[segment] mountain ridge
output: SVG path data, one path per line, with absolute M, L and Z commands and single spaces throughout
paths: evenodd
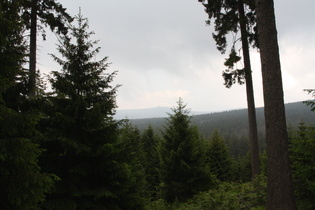
M 206 138 L 210 137 L 214 130 L 217 129 L 224 139 L 229 148 L 232 155 L 236 157 L 245 155 L 249 149 L 249 140 L 248 136 L 249 132 L 248 123 L 248 116 L 247 109 L 239 109 L 235 110 L 231 110 L 219 112 L 215 112 L 206 114 L 194 115 L 191 116 L 191 123 L 197 127 L 200 135 Z M 288 131 L 292 130 L 296 130 L 300 123 L 305 123 L 306 125 L 315 126 L 315 112 L 311 112 L 311 107 L 307 106 L 301 102 L 285 103 L 287 125 Z M 149 127 L 149 125 L 153 128 L 155 133 L 159 135 L 163 131 L 167 121 L 167 118 L 158 118 L 130 119 L 131 123 L 137 127 L 141 132 Z M 257 120 L 258 138 L 260 146 L 260 150 L 264 150 L 265 146 L 265 131 L 264 108 L 260 107 L 256 109 Z
M 114 118 L 118 120 L 123 119 L 138 119 L 157 118 L 163 118 L 168 117 L 168 113 L 172 113 L 171 107 L 151 107 L 153 108 L 135 109 L 118 109 L 117 108 L 116 113 Z M 198 115 L 202 114 L 213 113 L 209 111 L 191 111 L 190 115 L 191 114 L 194 115 Z
M 232 128 L 236 130 L 243 131 L 248 129 L 248 122 L 247 109 L 240 109 L 230 110 L 218 112 L 207 113 L 195 115 L 192 113 L 190 114 L 192 118 L 191 121 L 201 130 L 205 131 L 201 132 L 207 136 L 212 132 L 212 129 L 217 128 L 222 131 Z M 297 127 L 301 122 L 308 123 L 315 123 L 315 112 L 312 112 L 310 107 L 305 105 L 301 102 L 294 102 L 285 104 L 286 116 L 288 126 Z M 166 117 L 154 117 L 150 118 L 142 118 L 134 119 L 130 118 L 131 121 L 141 130 L 145 129 L 149 124 L 156 128 L 161 128 L 166 119 Z M 256 110 L 258 128 L 260 131 L 264 131 L 264 107 L 257 107 Z M 207 132 L 204 130 L 208 130 Z

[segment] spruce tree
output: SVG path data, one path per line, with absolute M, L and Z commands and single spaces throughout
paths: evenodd
M 159 167 L 158 145 L 159 141 L 158 136 L 154 134 L 154 130 L 150 124 L 147 129 L 143 131 L 141 138 L 142 146 L 143 144 L 144 158 L 144 165 L 146 181 L 146 186 L 145 190 L 149 193 L 149 198 L 150 196 L 151 200 L 156 200 L 158 195 L 158 187 L 160 182 L 158 173 Z
M 228 148 L 227 147 L 223 139 L 219 134 L 218 130 L 215 130 L 212 135 L 206 152 L 207 164 L 209 164 L 210 169 L 212 174 L 214 174 L 218 179 L 222 181 L 226 181 L 230 180 L 231 177 L 232 163 Z
M 35 140 L 39 137 L 39 133 L 36 128 L 39 118 L 37 113 L 31 112 L 25 91 L 26 87 L 25 82 L 27 80 L 23 65 L 25 62 L 26 46 L 23 35 L 24 29 L 23 22 L 20 16 L 20 2 L 14 1 L 0 1 L 0 70 L 0 158 L 0 209 L 40 209 L 40 205 L 45 199 L 45 195 L 52 187 L 54 182 L 52 176 L 41 172 L 41 170 L 38 164 L 38 159 L 42 152 Z
M 314 152 L 315 148 L 315 128 L 307 126 L 303 123 L 301 123 L 297 132 L 292 134 L 290 137 L 289 146 L 289 150 L 290 158 L 292 169 L 293 179 L 295 187 L 295 194 L 297 198 L 298 209 L 315 209 L 315 199 L 314 201 L 315 193 L 315 156 Z
M 203 144 L 196 127 L 190 124 L 189 110 L 186 109 L 186 105 L 184 105 L 182 99 L 179 99 L 177 107 L 172 109 L 173 114 L 169 114 L 169 118 L 167 122 L 159 150 L 160 158 L 160 167 L 161 189 L 162 196 L 169 202 L 180 201 L 185 201 L 201 191 L 207 190 L 211 185 L 211 177 L 206 169 L 205 164 L 204 153 L 201 147 Z
M 95 62 L 100 47 L 95 48 L 96 41 L 91 41 L 90 37 L 94 33 L 88 31 L 88 22 L 80 13 L 75 17 L 78 25 L 69 25 L 69 34 L 61 36 L 58 50 L 62 58 L 52 55 L 56 62 L 60 64 L 62 68 L 60 72 L 54 71 L 51 80 L 53 92 L 47 101 L 46 118 L 42 123 L 47 138 L 43 145 L 47 151 L 42 159 L 43 169 L 55 173 L 61 180 L 56 185 L 55 191 L 48 196 L 44 208 L 51 209 L 135 209 L 136 198 L 132 193 L 130 187 L 133 182 L 130 166 L 121 160 L 123 151 L 118 141 L 118 124 L 113 118 L 116 106 L 115 98 L 118 86 L 111 85 L 116 72 L 108 73 L 107 57 Z
M 148 194 L 145 190 L 146 180 L 144 165 L 145 159 L 143 147 L 141 140 L 140 130 L 134 126 L 128 120 L 124 120 L 121 125 L 119 132 L 119 141 L 122 149 L 120 155 L 121 161 L 127 164 L 131 172 L 130 176 L 132 180 L 129 186 L 125 186 L 130 190 L 130 197 L 126 197 L 123 199 L 130 199 L 135 201 L 132 206 L 132 209 L 139 209 L 139 210 L 143 209 L 145 202 L 148 198 Z M 130 209 L 131 207 L 127 208 Z

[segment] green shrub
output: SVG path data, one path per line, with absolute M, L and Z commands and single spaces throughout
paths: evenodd
M 253 180 L 249 182 L 245 183 L 233 183 L 223 182 L 216 188 L 206 192 L 202 192 L 197 195 L 192 199 L 184 203 L 180 203 L 176 202 L 172 204 L 167 204 L 167 202 L 160 200 L 151 203 L 148 209 L 153 210 L 209 210 L 244 209 L 255 209 L 253 210 L 265 209 L 266 195 L 266 175 L 259 175 Z

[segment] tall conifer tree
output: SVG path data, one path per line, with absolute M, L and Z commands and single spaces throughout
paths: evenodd
M 206 169 L 205 164 L 204 153 L 201 147 L 203 144 L 196 127 L 191 125 L 190 122 L 189 112 L 181 99 L 179 99 L 177 107 L 172 109 L 174 113 L 169 115 L 169 118 L 167 122 L 159 150 L 160 156 L 160 176 L 162 184 L 161 185 L 162 196 L 169 202 L 173 202 L 177 200 L 181 201 L 185 201 L 197 193 L 209 189 L 211 182 L 211 177 Z
M 206 154 L 207 164 L 209 164 L 210 169 L 212 174 L 216 175 L 217 178 L 222 181 L 226 181 L 230 180 L 231 176 L 231 164 L 232 164 L 230 155 L 227 147 L 223 139 L 219 134 L 218 130 L 215 130 L 212 135 L 210 140 L 209 143 Z
M 144 156 L 144 165 L 146 181 L 146 190 L 149 194 L 150 198 L 153 200 L 157 199 L 158 193 L 158 187 L 160 182 L 158 173 L 159 165 L 159 160 L 157 146 L 158 148 L 158 136 L 155 135 L 153 129 L 151 125 L 149 125 L 149 127 L 145 130 L 143 132 L 141 137 L 141 141 L 143 146 Z
M 225 53 L 227 45 L 227 38 L 228 33 L 232 33 L 234 38 L 229 57 L 224 63 L 224 65 L 229 68 L 224 71 L 222 75 L 225 81 L 225 86 L 229 88 L 237 82 L 241 85 L 245 83 L 246 87 L 248 111 L 249 130 L 250 148 L 252 171 L 252 177 L 260 173 L 259 153 L 258 144 L 257 123 L 255 106 L 251 64 L 249 50 L 249 45 L 257 46 L 256 22 L 255 5 L 253 1 L 241 0 L 231 1 L 223 0 L 197 0 L 205 5 L 205 10 L 208 15 L 208 19 L 207 23 L 210 24 L 212 19 L 214 19 L 215 33 L 213 33 L 213 37 L 216 42 L 217 48 L 221 53 Z M 237 54 L 235 47 L 238 40 L 236 37 L 240 30 L 244 65 L 243 69 L 235 69 L 235 65 L 242 59 Z
M 52 55 L 55 60 L 62 66 L 61 72 L 54 72 L 51 81 L 54 92 L 48 100 L 47 119 L 42 123 L 46 130 L 47 140 L 44 145 L 47 150 L 42 162 L 45 169 L 54 173 L 62 180 L 57 183 L 55 191 L 48 196 L 45 205 L 46 209 L 136 209 L 134 204 L 136 199 L 132 197 L 130 187 L 133 181 L 131 177 L 131 169 L 127 164 L 120 160 L 122 155 L 118 140 L 118 123 L 112 119 L 116 108 L 115 98 L 118 85 L 113 87 L 111 83 L 116 73 L 107 73 L 108 65 L 106 57 L 98 61 L 95 61 L 100 48 L 93 48 L 97 41 L 91 41 L 90 37 L 94 33 L 88 31 L 88 22 L 80 13 L 76 17 L 77 25 L 69 25 L 70 34 L 61 36 L 58 50 L 63 58 Z
M 289 157 L 288 150 L 288 138 L 284 102 L 283 87 L 282 80 L 280 59 L 278 42 L 275 16 L 273 0 L 256 0 L 257 22 L 259 43 L 260 47 L 261 68 L 263 83 L 264 107 L 265 118 L 266 136 L 267 168 L 267 209 L 271 210 L 278 209 L 283 209 L 292 210 L 296 208 Z
M 52 31 L 56 31 L 58 34 L 63 33 L 63 34 L 67 33 L 67 22 L 72 22 L 72 17 L 67 13 L 65 8 L 59 3 L 55 0 L 24 0 L 20 2 L 23 7 L 22 17 L 25 23 L 26 27 L 30 32 L 29 47 L 29 82 L 28 80 L 29 88 L 29 97 L 34 98 L 36 94 L 37 89 L 36 84 L 36 68 L 37 56 L 36 52 L 37 48 L 37 36 L 39 31 L 38 28 L 42 33 L 43 39 L 45 40 L 46 34 L 43 26 L 49 26 Z
M 145 202 L 148 198 L 148 194 L 145 190 L 146 181 L 145 174 L 144 162 L 145 157 L 139 129 L 132 125 L 129 120 L 127 120 L 122 122 L 119 132 L 119 141 L 122 149 L 120 155 L 121 161 L 127 163 L 131 173 L 130 174 L 132 181 L 129 186 L 125 186 L 130 192 L 130 197 L 125 197 L 125 199 L 131 199 L 131 200 L 135 199 L 136 202 L 134 202 L 132 208 L 141 210 L 144 206 Z
M 314 152 L 315 148 L 315 128 L 307 126 L 303 123 L 301 123 L 297 132 L 290 136 L 289 146 L 290 158 L 292 169 L 293 178 L 295 186 L 295 193 L 298 199 L 297 202 L 299 209 L 315 209 L 315 199 L 314 201 L 315 193 L 315 156 Z
M 45 199 L 45 194 L 50 190 L 53 185 L 53 180 L 50 175 L 42 173 L 38 164 L 38 159 L 42 152 L 35 140 L 39 134 L 36 128 L 39 118 L 36 113 L 31 112 L 26 98 L 25 83 L 27 79 L 23 66 L 25 59 L 26 45 L 23 36 L 24 29 L 23 22 L 20 16 L 21 6 L 18 1 L 0 1 L 0 70 L 0 158 L 0 209 L 40 209 L 40 205 Z

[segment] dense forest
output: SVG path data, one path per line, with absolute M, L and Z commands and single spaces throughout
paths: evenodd
M 214 129 L 218 129 L 224 137 L 226 133 L 230 133 L 238 135 L 247 135 L 248 131 L 248 124 L 247 109 L 240 109 L 238 110 L 232 110 L 220 112 L 215 112 L 207 114 L 199 114 L 193 115 L 190 113 L 192 123 L 197 126 L 201 134 L 206 137 L 210 136 Z M 286 117 L 287 123 L 289 127 L 297 127 L 301 122 L 312 125 L 314 124 L 314 117 L 315 113 L 310 110 L 312 109 L 305 104 L 307 103 L 299 102 L 289 103 L 285 105 L 286 113 Z M 157 132 L 162 129 L 165 122 L 167 118 L 145 118 L 143 119 L 129 119 L 132 123 L 136 125 L 141 131 L 147 128 L 147 125 L 150 124 L 154 129 Z M 256 108 L 257 118 L 259 130 L 260 132 L 264 132 L 264 112 L 263 107 L 259 108 Z
M 265 209 L 268 202 L 268 159 L 265 150 L 265 134 L 262 108 L 257 109 L 257 116 L 260 148 L 259 161 L 261 172 L 253 177 L 248 133 L 249 127 L 246 109 L 194 116 L 190 116 L 188 105 L 180 98 L 167 118 L 138 120 L 115 120 L 116 101 L 119 85 L 112 85 L 117 72 L 111 70 L 108 56 L 98 60 L 94 57 L 102 50 L 93 38 L 94 32 L 89 30 L 88 20 L 81 12 L 72 18 L 61 4 L 53 0 L 6 0 L 0 2 L 0 183 L 0 209 L 54 209 L 58 210 L 87 209 L 133 210 L 146 209 L 191 209 Z M 300 103 L 293 103 L 286 106 L 289 142 L 288 151 L 297 206 L 301 209 L 315 209 L 315 183 L 315 131 L 312 108 L 315 102 L 311 101 L 307 105 Z M 45 38 L 46 26 L 58 35 L 57 54 L 51 54 L 52 59 L 61 66 L 58 71 L 51 72 L 47 79 L 51 90 L 46 90 L 44 81 L 36 67 L 36 50 L 37 28 Z
M 233 110 L 221 112 L 217 112 L 208 114 L 194 115 L 190 114 L 192 123 L 197 127 L 201 135 L 206 138 L 210 137 L 214 130 L 217 129 L 224 138 L 225 142 L 228 146 L 232 155 L 235 157 L 245 155 L 249 150 L 249 143 L 248 134 L 249 132 L 247 110 L 245 109 L 238 110 Z M 314 126 L 315 122 L 315 114 L 304 102 L 296 102 L 294 103 L 289 103 L 285 105 L 287 123 L 290 130 L 296 130 L 300 123 L 304 123 L 310 126 Z M 146 118 L 144 119 L 130 119 L 131 122 L 141 131 L 145 130 L 149 124 L 157 134 L 162 132 L 167 118 Z M 256 108 L 258 133 L 260 147 L 260 151 L 265 151 L 265 131 L 264 110 L 262 106 L 261 108 Z

